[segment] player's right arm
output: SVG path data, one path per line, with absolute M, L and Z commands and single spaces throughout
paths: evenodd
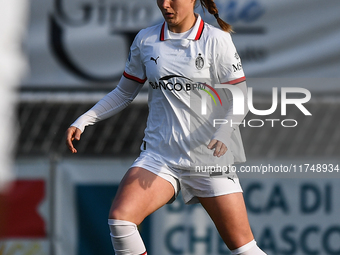
M 73 140 L 80 140 L 81 133 L 83 132 L 86 126 L 92 125 L 99 121 L 110 117 L 119 112 L 129 105 L 133 100 L 139 92 L 143 85 L 144 84 L 133 80 L 125 78 L 123 75 L 120 81 L 116 88 L 109 93 L 97 103 L 89 110 L 78 118 L 66 131 L 66 144 L 69 150 L 73 153 L 77 152 L 73 145 Z

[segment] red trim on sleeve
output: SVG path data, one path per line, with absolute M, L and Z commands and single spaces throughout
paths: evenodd
M 129 79 L 133 80 L 142 84 L 144 84 L 147 79 L 148 78 L 143 79 L 143 80 L 139 78 L 128 74 L 124 71 L 123 75 L 128 79 Z
M 222 83 L 225 84 L 235 85 L 242 82 L 246 80 L 246 77 L 244 76 L 242 77 L 228 82 Z
M 165 22 L 164 22 L 161 29 L 160 37 L 160 41 L 164 41 L 164 34 Z
M 201 37 L 204 27 L 204 21 L 201 19 L 200 25 L 196 35 L 195 40 L 201 39 L 199 38 Z

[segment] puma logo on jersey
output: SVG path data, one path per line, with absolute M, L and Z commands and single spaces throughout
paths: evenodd
M 159 57 L 159 55 L 156 59 L 152 57 L 149 59 L 155 61 L 155 62 L 157 66 L 157 61 Z
M 235 183 L 234 179 L 228 176 L 227 179 L 228 179 L 234 182 Z

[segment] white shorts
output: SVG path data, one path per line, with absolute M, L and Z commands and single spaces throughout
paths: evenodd
M 157 160 L 146 152 L 142 152 L 132 165 L 131 167 L 141 167 L 157 175 L 170 182 L 175 190 L 175 196 L 167 203 L 172 203 L 176 198 L 180 190 L 182 191 L 182 195 L 185 203 L 190 204 L 199 203 L 198 197 L 214 197 L 239 192 L 243 192 L 237 177 L 232 178 L 228 176 L 207 176 L 203 177 L 194 175 L 190 170 L 185 170 L 172 167 L 169 166 L 159 160 Z

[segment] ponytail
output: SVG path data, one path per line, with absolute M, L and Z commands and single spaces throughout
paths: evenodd
M 201 6 L 208 10 L 209 13 L 213 15 L 216 18 L 217 22 L 222 30 L 229 33 L 233 32 L 232 27 L 232 26 L 224 21 L 219 17 L 218 10 L 214 1 L 215 0 L 200 0 Z

